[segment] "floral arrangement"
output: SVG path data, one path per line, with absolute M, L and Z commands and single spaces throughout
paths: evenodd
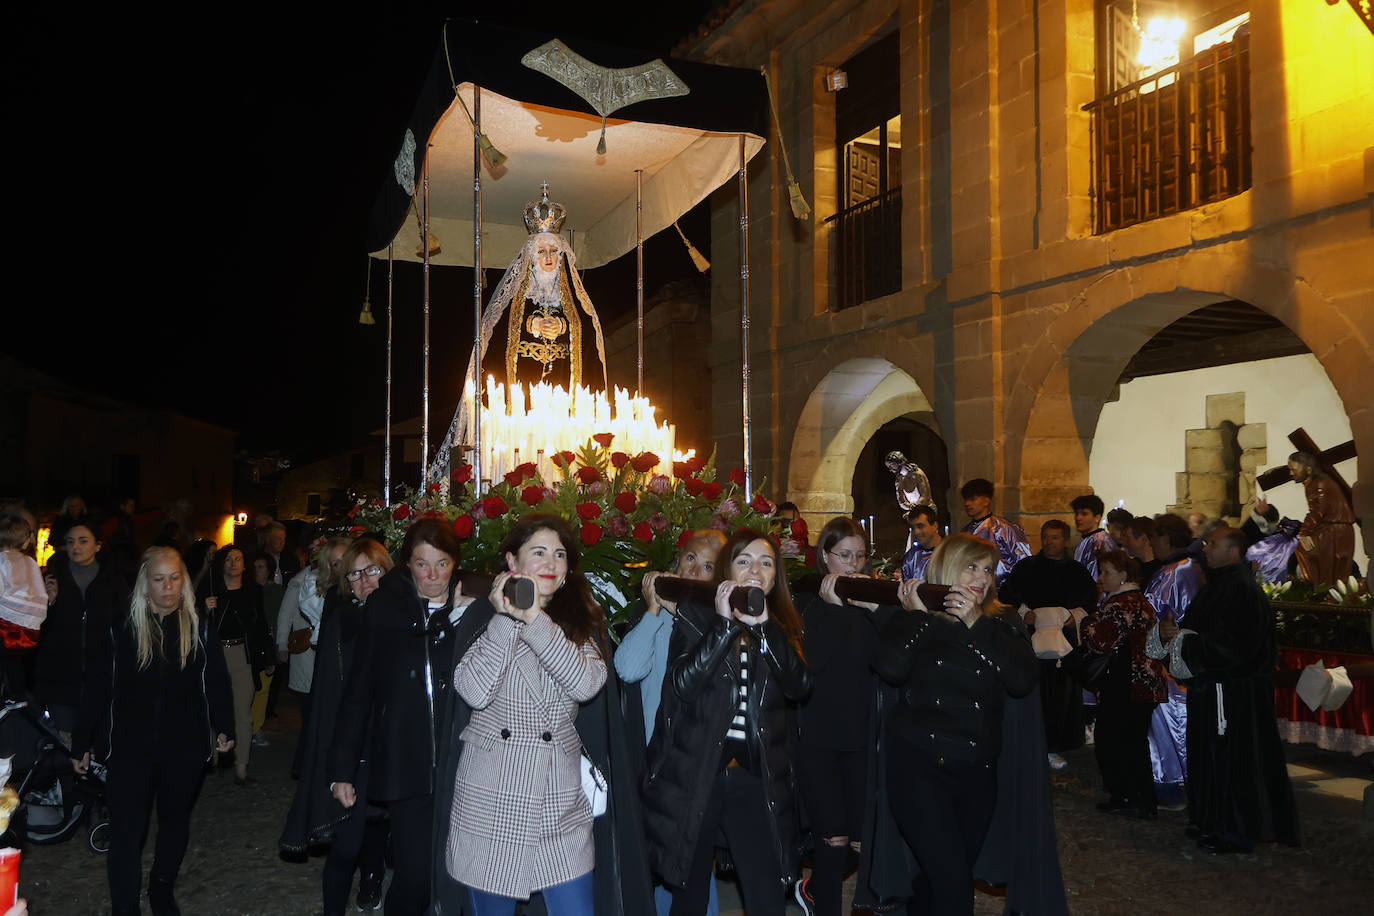
M 433 483 L 424 491 L 404 491 L 402 501 L 387 508 L 380 500 L 359 502 L 349 513 L 350 537 L 370 531 L 383 535 L 390 550 L 397 551 L 409 525 L 419 518 L 436 517 L 448 521 L 463 544 L 463 568 L 492 575 L 504 567 L 500 548 L 514 523 L 529 514 L 552 513 L 564 518 L 581 541 L 583 570 L 613 629 L 625 620 L 645 570 L 668 568 L 694 529 L 714 528 L 728 535 L 739 528 L 755 528 L 773 537 L 790 575 L 801 569 L 807 541 L 806 524 L 776 517 L 776 506 L 759 491 L 745 492 L 744 472 L 738 467 L 718 481 L 714 456 L 673 463 L 673 476 L 652 473 L 660 458 L 649 451 L 634 455 L 612 450 L 613 434 L 601 432 L 576 451 L 563 451 L 552 457 L 560 478 L 545 482 L 533 463 L 519 465 L 479 495 L 470 464 L 460 464 L 453 469 L 447 486 Z

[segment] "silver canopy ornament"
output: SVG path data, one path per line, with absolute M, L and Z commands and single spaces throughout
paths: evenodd
M 547 75 L 567 87 L 590 104 L 602 120 L 602 130 L 596 151 L 599 156 L 606 153 L 605 134 L 607 116 L 620 109 L 640 101 L 686 95 L 691 91 L 660 58 L 634 67 L 616 69 L 603 67 L 580 56 L 559 40 L 554 39 L 526 53 L 521 59 L 523 65 Z

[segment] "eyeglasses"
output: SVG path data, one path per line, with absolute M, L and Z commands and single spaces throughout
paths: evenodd
M 827 554 L 840 559 L 847 563 L 858 561 L 866 559 L 867 554 L 863 551 L 829 551 L 828 549 Z
M 381 566 L 374 564 L 366 567 L 360 570 L 351 570 L 345 574 L 345 578 L 351 582 L 355 582 L 361 579 L 365 575 L 369 577 L 376 577 L 381 575 L 385 571 Z

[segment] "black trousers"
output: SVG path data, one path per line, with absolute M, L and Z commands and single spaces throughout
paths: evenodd
M 787 887 L 781 881 L 782 866 L 779 860 L 761 778 L 742 767 L 728 767 L 719 773 L 705 808 L 687 886 L 673 889 L 670 916 L 701 916 L 706 912 L 712 875 L 717 828 L 723 831 L 741 886 L 745 911 L 751 916 L 784 916 Z
M 990 824 L 997 797 L 996 766 L 947 760 L 940 762 L 889 732 L 887 779 L 890 807 L 901 833 L 917 859 L 921 872 L 913 886 L 914 895 L 909 913 L 948 916 L 973 913 L 973 868 Z
M 824 842 L 829 837 L 845 837 L 857 842 L 863 833 L 865 785 L 869 758 L 867 749 L 845 750 L 810 745 L 803 742 L 796 746 L 794 765 L 801 797 L 814 840 L 811 856 L 812 870 L 807 889 L 816 902 L 816 912 L 822 916 L 836 916 L 841 912 L 843 879 L 850 859 L 849 842 L 837 847 Z
M 351 888 L 355 869 L 365 877 L 383 874 L 385 867 L 385 846 L 387 838 L 387 822 L 379 820 L 368 821 L 365 803 L 359 803 L 353 815 L 337 826 L 322 872 L 324 916 L 337 916 L 346 912 L 349 892 Z
M 1113 800 L 1135 806 L 1143 813 L 1153 813 L 1157 809 L 1148 738 L 1152 714 L 1156 703 L 1131 700 L 1128 686 L 1107 685 L 1103 688 L 1099 701 L 1094 750 L 1105 789 Z
M 1058 659 L 1039 659 L 1040 691 L 1048 751 L 1055 753 L 1073 750 L 1082 746 L 1085 739 L 1082 688 L 1076 678 L 1058 664 Z
M 122 753 L 111 761 L 107 778 L 106 797 L 111 819 L 111 840 L 107 865 L 112 905 L 115 913 L 138 912 L 141 892 L 141 857 L 154 795 L 157 803 L 158 825 L 152 875 L 168 882 L 175 881 L 188 844 L 190 812 L 203 778 L 206 760 L 199 754 L 193 756 L 184 754 L 163 758 L 145 758 Z
M 393 866 L 392 882 L 386 896 L 384 912 L 388 916 L 421 916 L 429 906 L 431 891 L 431 882 L 433 838 L 433 794 L 385 803 L 389 818 Z

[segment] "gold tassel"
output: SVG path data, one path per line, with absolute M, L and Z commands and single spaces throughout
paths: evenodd
M 771 85 L 766 68 L 761 66 L 760 71 L 764 79 L 779 145 L 782 156 L 789 189 L 789 202 L 795 218 L 799 220 L 807 220 L 812 212 L 802 193 L 800 186 L 792 172 L 785 145 L 782 138 L 782 132 Z
M 455 97 L 458 101 L 470 125 L 475 131 L 477 126 L 463 99 L 458 91 L 458 85 L 454 81 L 454 77 L 447 39 L 447 22 L 445 22 L 442 31 L 442 37 L 451 84 Z M 506 155 L 500 152 L 492 143 L 485 133 L 480 133 L 477 138 L 480 150 L 490 167 L 494 169 L 498 167 L 507 159 Z
M 372 313 L 370 299 L 365 298 L 361 312 L 358 318 L 358 324 L 366 326 L 376 325 L 375 319 Z
M 711 266 L 709 261 L 687 238 L 676 221 L 673 224 L 681 238 L 697 270 L 702 273 L 706 272 Z
M 497 168 L 507 159 L 506 155 L 497 150 L 491 142 L 486 134 L 482 133 L 478 137 L 479 146 L 484 157 L 493 169 Z
M 606 155 L 606 142 L 605 138 L 606 124 L 606 120 L 603 116 L 601 131 L 599 141 L 596 150 L 597 155 L 602 156 Z

